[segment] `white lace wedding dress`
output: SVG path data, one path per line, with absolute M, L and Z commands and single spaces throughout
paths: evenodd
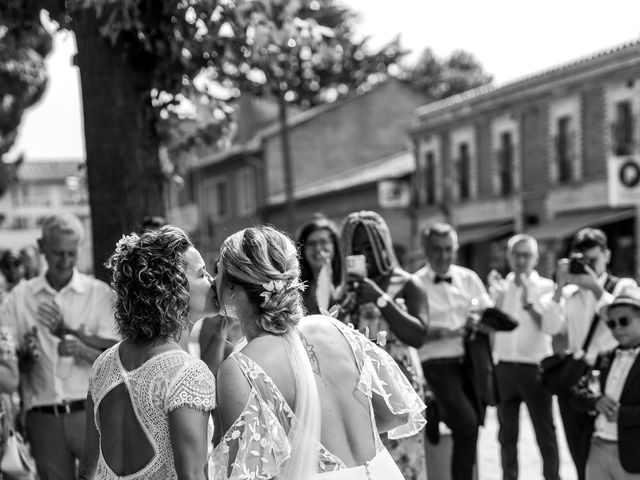
M 169 431 L 168 416 L 171 411 L 181 407 L 187 407 L 209 412 L 215 408 L 215 379 L 205 363 L 182 350 L 171 350 L 156 355 L 137 368 L 129 371 L 122 365 L 119 354 L 119 344 L 116 344 L 101 355 L 94 363 L 89 382 L 89 393 L 94 403 L 94 417 L 97 430 L 101 431 L 99 408 L 104 397 L 115 388 L 124 384 L 139 424 L 131 428 L 141 428 L 154 453 L 149 463 L 137 472 L 125 475 L 118 475 L 112 471 L 103 456 L 101 444 L 96 475 L 96 480 L 133 480 L 137 479 L 154 480 L 177 480 Z M 210 420 L 208 443 L 211 441 L 213 430 Z
M 210 470 L 216 480 L 271 479 L 279 478 L 294 447 L 290 442 L 289 433 L 296 420 L 294 413 L 273 381 L 258 364 L 241 352 L 234 352 L 231 357 L 236 361 L 251 387 L 250 397 L 241 414 L 225 434 L 213 452 L 210 464 Z M 384 399 L 390 411 L 396 414 L 407 414 L 407 422 L 388 432 L 389 438 L 402 438 L 416 434 L 426 423 L 421 413 L 425 408 L 424 404 L 395 362 L 389 355 L 358 332 L 334 319 L 327 317 L 338 328 L 350 345 L 360 373 L 358 389 L 368 397 L 372 431 L 377 432 L 371 397 L 375 393 Z M 358 479 L 381 480 L 400 480 L 404 477 L 376 434 L 376 456 L 364 465 L 348 468 L 343 461 L 318 442 L 316 471 L 319 480 Z

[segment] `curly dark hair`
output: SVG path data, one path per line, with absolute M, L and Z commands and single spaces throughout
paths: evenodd
M 111 286 L 115 294 L 115 317 L 119 333 L 123 338 L 138 342 L 148 342 L 158 340 L 177 339 L 187 324 L 190 297 L 188 280 L 186 274 L 186 263 L 183 256 L 184 252 L 193 245 L 186 233 L 175 226 L 165 226 L 157 230 L 148 231 L 139 236 L 132 234 L 121 239 L 106 264 L 111 273 Z

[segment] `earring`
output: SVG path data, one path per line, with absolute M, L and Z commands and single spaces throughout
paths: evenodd
M 228 316 L 224 314 L 223 318 L 221 330 L 221 334 L 225 342 L 231 345 L 236 346 L 240 344 L 245 341 L 245 336 L 240 323 L 238 320 L 237 328 L 239 326 L 242 333 L 242 335 L 237 341 L 229 340 L 229 331 L 235 329 L 236 327 L 235 325 L 229 325 L 230 321 Z

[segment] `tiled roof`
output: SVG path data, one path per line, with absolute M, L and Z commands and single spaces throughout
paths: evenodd
M 537 81 L 541 81 L 556 74 L 581 66 L 585 66 L 590 63 L 596 61 L 613 54 L 633 49 L 640 50 L 640 39 L 636 39 L 576 59 L 572 61 L 554 66 L 536 73 L 531 74 L 505 83 L 501 85 L 485 85 L 439 101 L 430 103 L 416 109 L 415 115 L 419 118 L 474 99 L 482 97 L 489 94 L 499 94 L 506 90 L 515 88 L 522 89 L 527 88 L 527 84 Z
M 28 184 L 56 183 L 63 182 L 68 176 L 77 175 L 80 169 L 84 166 L 84 162 L 74 161 L 24 161 L 17 169 L 17 179 L 19 183 Z
M 398 178 L 412 173 L 416 167 L 413 154 L 407 150 L 400 153 L 362 165 L 352 169 L 297 188 L 294 192 L 294 197 L 298 200 L 345 190 L 351 188 L 376 182 L 380 180 Z M 270 196 L 267 200 L 268 205 L 277 205 L 285 202 L 286 198 L 284 192 Z

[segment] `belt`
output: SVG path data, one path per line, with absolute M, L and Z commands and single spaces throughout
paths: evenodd
M 460 365 L 464 364 L 464 357 L 460 356 L 459 357 L 439 358 L 434 358 L 425 360 L 422 364 L 427 367 L 429 366 L 444 365 Z
M 514 367 L 536 368 L 537 369 L 538 368 L 538 364 L 532 363 L 520 362 L 504 361 L 500 360 L 497 365 L 502 365 Z
M 41 413 L 52 414 L 58 417 L 77 411 L 85 409 L 85 400 L 75 400 L 77 401 L 64 402 L 66 403 L 51 405 L 47 405 L 32 407 L 29 411 L 39 412 Z

